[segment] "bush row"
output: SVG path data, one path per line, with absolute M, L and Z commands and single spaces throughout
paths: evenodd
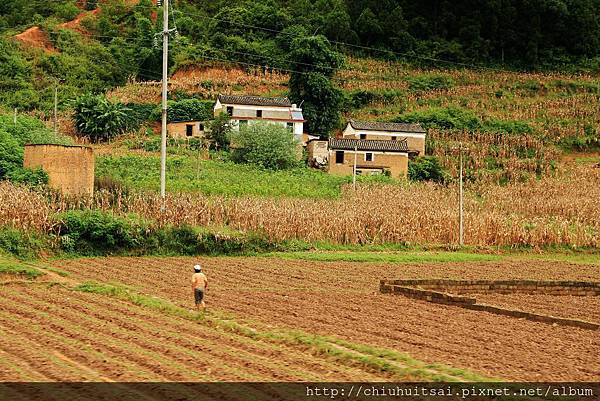
M 133 215 L 122 217 L 107 212 L 85 210 L 87 211 L 69 211 L 56 216 L 57 223 L 52 235 L 56 242 L 56 248 L 70 254 L 85 256 L 91 256 L 115 254 L 138 255 L 149 254 L 172 255 L 208 255 L 241 254 L 272 251 L 285 247 L 287 245 L 272 242 L 262 235 L 256 233 L 222 232 L 204 230 L 188 226 L 158 228 L 148 221 L 142 220 Z
M 528 134 L 533 133 L 533 129 L 527 122 L 508 120 L 497 120 L 495 119 L 483 120 L 470 110 L 454 107 L 447 107 L 445 108 L 432 108 L 425 110 L 405 113 L 392 120 L 395 122 L 420 123 L 423 127 L 428 128 L 450 129 L 476 131 L 476 130 L 492 132 L 503 132 L 511 134 Z

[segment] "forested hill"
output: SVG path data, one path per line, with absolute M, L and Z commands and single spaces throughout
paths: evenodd
M 171 73 L 184 65 L 202 62 L 238 62 L 245 66 L 299 70 L 303 65 L 289 61 L 290 47 L 293 39 L 301 36 L 324 35 L 340 53 L 388 59 L 398 59 L 431 67 L 492 66 L 500 68 L 525 70 L 546 69 L 595 72 L 600 70 L 600 0 L 491 0 L 471 1 L 345 0 L 217 0 L 213 1 L 173 0 L 171 26 L 177 28 L 177 40 L 173 40 L 170 56 Z M 50 105 L 54 84 L 59 81 L 65 98 L 73 98 L 84 92 L 101 92 L 125 82 L 129 78 L 160 80 L 160 46 L 155 35 L 161 28 L 160 11 L 153 0 L 12 0 L 0 2 L 0 93 L 0 101 L 4 106 L 25 109 L 46 108 Z M 37 42 L 38 48 L 33 51 L 25 45 Z

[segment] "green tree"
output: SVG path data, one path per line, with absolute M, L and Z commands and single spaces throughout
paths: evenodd
M 216 149 L 228 150 L 230 145 L 231 138 L 232 128 L 229 115 L 225 113 L 222 113 L 210 122 L 208 131 L 206 134 L 206 138 L 211 141 Z
M 266 169 L 279 170 L 290 168 L 299 165 L 298 154 L 298 144 L 292 133 L 285 127 L 276 124 L 264 122 L 260 122 L 240 128 L 239 132 L 233 134 L 232 141 L 232 159 L 236 162 L 253 164 Z
M 74 120 L 77 130 L 82 134 L 89 137 L 94 142 L 98 142 L 110 139 L 125 132 L 128 126 L 128 114 L 131 110 L 120 103 L 111 103 L 102 95 L 96 95 L 86 94 L 77 99 L 74 108 Z
M 331 79 L 338 68 L 342 66 L 343 62 L 342 56 L 331 49 L 329 41 L 323 36 L 298 37 L 291 42 L 289 58 L 294 62 L 295 71 L 291 73 L 289 84 L 291 99 L 296 103 L 302 103 L 309 133 L 319 135 L 326 138 L 339 123 L 340 119 L 340 111 L 342 104 L 342 96 L 340 90 L 334 87 Z

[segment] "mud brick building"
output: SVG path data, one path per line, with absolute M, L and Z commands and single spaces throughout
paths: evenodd
M 367 140 L 377 140 L 398 141 L 405 140 L 408 146 L 409 152 L 411 156 L 421 156 L 425 155 L 425 147 L 426 131 L 418 124 L 382 122 L 362 122 L 350 120 L 347 125 L 342 134 L 342 138 L 349 138 Z
M 92 148 L 83 146 L 48 145 L 43 143 L 42 145 L 25 145 L 24 154 L 24 167 L 29 168 L 41 168 L 48 174 L 50 187 L 58 190 L 67 195 L 92 195 L 94 188 L 94 178 L 95 160 Z
M 388 174 L 394 178 L 403 178 L 407 176 L 408 170 L 409 149 L 406 140 L 367 140 L 343 138 L 330 138 L 327 143 L 328 155 L 328 170 L 330 174 L 352 175 L 355 163 L 357 175 L 378 174 Z M 319 143 L 314 143 L 314 149 L 319 149 Z

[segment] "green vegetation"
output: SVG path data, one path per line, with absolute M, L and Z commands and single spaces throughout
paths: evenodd
M 192 155 L 188 156 L 169 156 L 167 163 L 168 191 L 173 192 L 193 192 L 198 191 L 208 195 L 256 196 L 271 197 L 332 198 L 340 196 L 342 184 L 351 183 L 351 177 L 334 176 L 317 170 L 301 168 L 279 171 L 269 171 L 250 165 L 241 165 L 230 161 L 208 160 L 199 160 Z M 125 156 L 121 157 L 105 156 L 97 158 L 96 173 L 98 177 L 112 177 L 128 186 L 149 190 L 159 190 L 159 156 Z M 361 182 L 387 179 L 384 177 L 359 177 Z
M 291 41 L 289 57 L 295 65 L 289 81 L 290 97 L 295 103 L 303 105 L 303 114 L 307 121 L 307 130 L 313 134 L 327 138 L 333 129 L 340 125 L 340 111 L 342 104 L 342 96 L 340 91 L 333 86 L 332 79 L 337 69 L 343 65 L 342 56 L 332 50 L 326 37 L 320 36 L 305 37 L 299 36 Z
M 0 274 L 6 274 L 24 276 L 28 279 L 34 279 L 38 277 L 43 275 L 44 273 L 37 269 L 33 267 L 26 265 L 19 261 L 3 257 L 0 254 Z
M 409 179 L 415 181 L 431 181 L 443 184 L 444 183 L 449 180 L 449 176 L 447 172 L 445 172 L 437 157 L 433 156 L 421 156 L 409 161 L 408 172 Z
M 0 226 L 0 251 L 2 251 L 22 259 L 30 259 L 38 256 L 38 253 L 43 249 L 47 249 L 49 241 L 38 233 L 34 232 L 25 232 L 9 227 Z
M 232 160 L 238 163 L 242 163 L 251 164 L 266 169 L 275 171 L 289 169 L 295 167 L 300 167 L 300 163 L 298 159 L 298 144 L 292 133 L 284 126 L 263 122 L 249 125 L 240 128 L 239 131 L 232 135 Z
M 213 111 L 214 101 L 210 100 L 205 101 L 196 99 L 183 99 L 181 100 L 168 102 L 167 115 L 168 121 L 192 121 L 190 120 L 203 121 L 212 119 L 213 115 Z
M 211 142 L 213 147 L 217 150 L 229 150 L 231 139 L 231 135 L 233 131 L 233 127 L 231 126 L 229 116 L 225 113 L 221 113 L 217 116 L 211 122 L 209 126 L 209 130 L 206 137 Z
M 95 95 L 87 94 L 77 99 L 74 109 L 74 121 L 78 131 L 92 141 L 97 142 L 105 141 L 125 132 L 128 130 L 128 114 L 130 110 L 120 103 L 112 103 L 106 99 L 103 95 Z
M 339 252 L 278 252 L 265 254 L 264 256 L 291 259 L 316 261 L 331 262 L 337 261 L 354 262 L 395 263 L 432 263 L 461 262 L 471 262 L 494 261 L 500 260 L 502 257 L 498 255 L 470 253 L 462 252 L 439 252 L 435 251 L 425 252 L 406 251 L 400 252 L 376 252 L 355 250 L 357 251 Z
M 409 77 L 407 80 L 409 84 L 409 88 L 411 91 L 419 93 L 434 90 L 439 90 L 448 89 L 454 86 L 455 84 L 454 80 L 448 76 L 438 75 L 420 75 L 415 77 Z
M 51 130 L 47 129 L 41 121 L 31 117 L 19 115 L 15 123 L 12 116 L 4 114 L 0 114 L 0 180 L 5 179 L 10 179 L 11 181 L 36 185 L 47 183 L 48 179 L 47 174 L 40 169 L 32 170 L 23 168 L 23 153 L 25 144 L 68 144 L 72 142 L 69 138 L 54 134 Z
M 176 227 L 159 227 L 152 222 L 141 220 L 133 215 L 123 218 L 107 212 L 86 210 L 84 211 L 71 211 L 57 215 L 55 229 L 60 245 L 60 250 L 74 256 L 91 256 L 115 254 L 122 255 L 226 255 L 261 253 L 287 247 L 286 243 L 275 243 L 256 233 L 245 233 L 229 230 L 209 230 L 186 226 Z
M 508 121 L 491 119 L 483 121 L 475 115 L 472 111 L 456 107 L 448 107 L 444 108 L 431 108 L 421 111 L 417 111 L 403 114 L 393 119 L 396 122 L 421 123 L 422 127 L 455 130 L 459 130 L 496 132 L 514 134 L 525 134 L 532 133 L 533 129 L 525 122 L 521 121 Z

